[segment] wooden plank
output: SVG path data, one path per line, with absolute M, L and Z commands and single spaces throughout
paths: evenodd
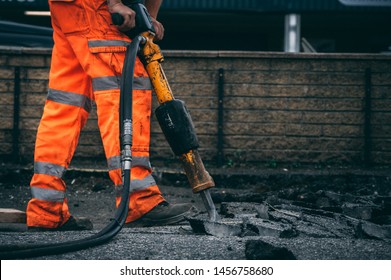
M 24 211 L 16 210 L 18 209 L 4 208 L 0 208 L 0 223 L 26 223 L 26 214 Z

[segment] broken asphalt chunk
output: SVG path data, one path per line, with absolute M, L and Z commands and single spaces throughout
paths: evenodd
M 372 223 L 364 221 L 363 221 L 359 223 L 358 224 L 356 228 L 356 236 L 359 238 L 377 239 L 382 240 L 387 239 L 391 239 L 391 226 L 388 225 L 384 226 L 379 225 Z
M 220 214 L 226 217 L 227 218 L 238 218 L 256 216 L 263 219 L 268 219 L 268 206 L 264 204 L 257 203 L 241 202 L 222 202 L 220 208 Z
M 344 203 L 342 206 L 342 213 L 346 215 L 350 216 L 354 218 L 366 220 L 370 220 L 373 216 L 373 214 L 374 210 L 378 210 L 379 207 L 377 207 L 370 205 L 364 205 L 349 203 Z

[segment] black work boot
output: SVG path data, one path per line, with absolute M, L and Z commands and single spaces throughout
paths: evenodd
M 91 230 L 93 229 L 93 225 L 91 221 L 87 218 L 81 217 L 76 218 L 72 216 L 70 216 L 70 217 L 64 224 L 59 227 L 55 228 L 35 227 L 28 227 L 28 231 L 34 232 L 55 231 L 74 231 Z
M 190 213 L 192 208 L 193 208 L 192 204 L 188 203 L 176 204 L 170 204 L 165 201 L 163 201 L 152 209 L 152 210 L 144 215 L 140 218 L 132 222 L 127 223 L 123 226 L 128 228 L 137 227 L 145 227 L 158 226 L 173 225 L 185 221 L 185 215 Z

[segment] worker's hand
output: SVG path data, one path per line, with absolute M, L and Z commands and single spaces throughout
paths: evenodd
M 130 30 L 134 28 L 136 23 L 135 22 L 136 13 L 131 9 L 123 4 L 122 4 L 121 0 L 108 0 L 107 2 L 110 14 L 111 13 L 116 13 L 120 14 L 123 18 L 124 20 L 122 24 L 118 26 L 118 28 L 121 32 L 125 32 Z
M 152 17 L 151 16 L 151 20 L 156 33 L 154 39 L 157 41 L 162 40 L 164 36 L 164 28 L 162 24 L 158 21 Z

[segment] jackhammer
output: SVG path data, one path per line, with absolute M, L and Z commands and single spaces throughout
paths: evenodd
M 138 56 L 144 65 L 148 74 L 160 105 L 155 111 L 155 115 L 164 134 L 166 139 L 175 155 L 179 157 L 193 192 L 200 194 L 211 221 L 218 221 L 219 217 L 209 191 L 210 188 L 215 186 L 213 179 L 206 170 L 198 150 L 199 145 L 192 120 L 184 102 L 174 98 L 173 94 L 163 70 L 160 64 L 165 60 L 158 45 L 153 42 L 155 31 L 146 7 L 138 1 L 125 2 L 123 3 L 136 12 L 136 28 L 131 30 L 126 34 L 131 38 L 135 38 L 135 33 L 144 38 L 141 44 L 141 49 Z M 122 15 L 117 14 L 112 14 L 113 23 L 117 25 L 121 25 L 123 21 Z
M 119 124 L 123 183 L 124 187 L 121 196 L 121 201 L 111 222 L 99 232 L 87 238 L 59 243 L 0 245 L 0 259 L 19 259 L 58 254 L 80 250 L 106 243 L 119 233 L 125 223 L 128 212 L 131 177 L 132 151 L 132 96 L 134 67 L 137 54 L 143 63 L 149 75 L 160 105 L 155 111 L 158 121 L 167 140 L 173 151 L 181 161 L 190 184 L 194 193 L 200 193 L 211 221 L 217 221 L 219 218 L 209 191 L 214 185 L 213 180 L 205 168 L 197 150 L 199 146 L 192 121 L 183 101 L 175 100 L 160 63 L 164 60 L 159 47 L 153 42 L 154 36 L 154 31 L 152 23 L 146 8 L 139 1 L 126 4 L 136 12 L 136 27 L 127 35 L 132 38 L 132 42 L 127 47 L 120 88 L 120 120 Z M 113 23 L 121 25 L 121 17 L 118 13 L 112 15 Z

